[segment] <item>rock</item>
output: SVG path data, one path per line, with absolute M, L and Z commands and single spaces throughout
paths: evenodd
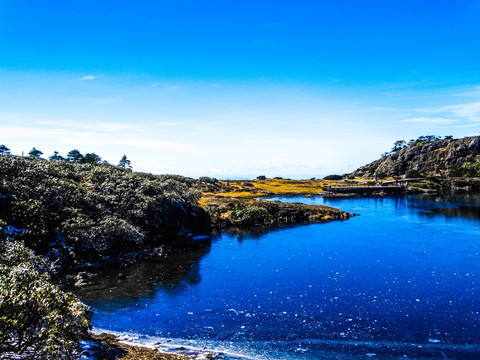
M 86 286 L 90 284 L 90 282 L 83 280 L 79 280 L 77 281 L 76 281 L 74 285 L 77 287 L 81 287 Z
M 349 178 L 360 177 L 367 178 L 380 177 L 392 177 L 408 175 L 409 170 L 417 172 L 423 177 L 441 174 L 447 176 L 458 176 L 459 167 L 466 162 L 476 162 L 480 161 L 480 136 L 451 139 L 438 140 L 430 142 L 419 142 L 361 167 L 352 173 L 345 175 Z
M 96 274 L 87 272 L 85 271 L 80 271 L 77 275 L 73 277 L 74 285 L 77 287 L 82 287 L 88 285 L 92 283 L 88 280 L 96 276 Z
M 119 273 L 117 277 L 119 279 L 126 279 L 127 277 L 125 274 L 121 273 Z

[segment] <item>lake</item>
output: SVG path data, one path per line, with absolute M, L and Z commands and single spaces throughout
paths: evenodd
M 321 197 L 274 198 L 276 200 L 330 205 L 358 215 L 349 220 L 247 231 L 231 231 L 216 235 L 210 243 L 179 253 L 172 253 L 160 262 L 139 263 L 128 268 L 103 270 L 91 285 L 76 291 L 95 311 L 93 319 L 95 331 L 107 330 L 133 342 L 154 345 L 163 350 L 203 355 L 210 353 L 220 354 L 228 359 L 476 359 L 480 357 L 480 195 L 460 195 L 444 197 L 412 196 L 388 198 L 364 198 L 325 200 Z M 118 279 L 119 271 L 126 275 L 127 279 Z

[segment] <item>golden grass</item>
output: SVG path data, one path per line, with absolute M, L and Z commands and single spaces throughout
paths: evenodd
M 270 195 L 264 192 L 241 191 L 232 191 L 230 192 L 224 192 L 215 194 L 215 196 L 220 197 L 226 197 L 245 198 L 250 198 L 266 196 Z
M 225 190 L 218 192 L 203 192 L 199 203 L 202 207 L 209 204 L 208 199 L 217 198 L 241 198 L 245 199 L 262 197 L 274 195 L 313 195 L 322 194 L 324 185 L 335 185 L 343 183 L 338 181 L 316 180 L 298 180 L 276 179 L 268 179 L 264 180 L 241 181 L 237 180 L 221 181 L 221 187 Z
M 199 202 L 202 207 L 210 203 L 209 199 L 220 198 L 240 198 L 244 199 L 278 195 L 294 196 L 295 195 L 315 195 L 322 194 L 324 186 L 329 186 L 344 185 L 352 182 L 357 184 L 370 182 L 374 179 L 355 178 L 347 181 L 321 180 L 298 180 L 276 179 L 242 181 L 238 180 L 220 181 L 223 191 L 215 192 L 202 192 L 202 197 Z M 379 180 L 382 182 L 387 181 L 394 181 L 393 178 Z
M 269 179 L 265 180 L 259 180 L 251 182 L 255 188 L 275 194 L 318 194 L 323 191 L 323 187 L 325 183 L 323 180 L 295 180 L 273 179 Z

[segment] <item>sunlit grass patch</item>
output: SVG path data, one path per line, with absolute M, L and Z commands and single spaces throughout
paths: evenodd
M 273 179 L 269 179 L 265 180 L 252 181 L 253 187 L 276 194 L 318 194 L 322 192 L 324 181 L 320 180 L 295 180 Z
M 226 192 L 215 194 L 215 196 L 222 197 L 227 197 L 246 198 L 259 197 L 269 195 L 264 192 L 241 191 L 229 191 L 231 192 Z

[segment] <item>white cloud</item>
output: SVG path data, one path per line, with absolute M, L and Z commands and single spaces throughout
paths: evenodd
M 480 120 L 480 101 L 476 101 L 474 102 L 470 102 L 458 104 L 451 105 L 447 105 L 434 108 L 419 108 L 413 110 L 420 113 L 431 114 L 444 114 L 449 116 L 453 116 L 476 121 Z
M 480 101 L 478 102 L 474 102 L 455 105 L 445 106 L 444 110 L 453 114 L 460 117 L 466 118 L 473 121 L 480 121 Z
M 87 75 L 85 76 L 84 76 L 78 79 L 81 81 L 88 80 L 94 80 L 96 77 L 92 75 Z

